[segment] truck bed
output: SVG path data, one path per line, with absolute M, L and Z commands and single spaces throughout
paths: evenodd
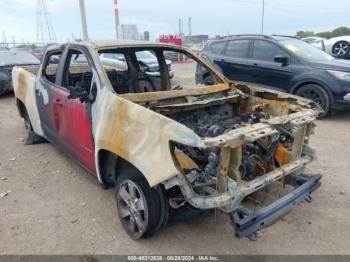
M 35 77 L 39 68 L 39 65 L 28 65 L 26 66 L 19 66 L 19 68 L 21 68 L 25 70 L 26 71 L 27 71 L 33 75 L 35 76 L 33 77 Z
M 39 119 L 39 115 L 38 110 L 36 105 L 35 88 L 36 75 L 39 67 L 38 65 L 31 65 L 29 66 L 14 67 L 12 71 L 12 81 L 13 87 L 15 94 L 18 107 L 24 106 L 31 122 L 34 130 L 38 135 L 43 135 L 41 125 Z

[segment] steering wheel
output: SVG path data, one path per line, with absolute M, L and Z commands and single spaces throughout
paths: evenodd
M 134 93 L 155 92 L 156 90 L 154 85 L 151 79 L 144 74 L 140 74 L 136 76 L 131 78 L 131 85 L 132 85 L 131 89 L 132 89 Z

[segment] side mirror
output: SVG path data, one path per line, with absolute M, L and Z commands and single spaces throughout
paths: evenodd
M 289 58 L 285 56 L 279 55 L 278 55 L 274 57 L 274 62 L 279 63 L 283 66 L 285 66 L 289 64 Z

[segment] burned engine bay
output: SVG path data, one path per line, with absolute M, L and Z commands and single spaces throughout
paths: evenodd
M 189 111 L 177 112 L 168 116 L 191 129 L 201 137 L 216 137 L 232 130 L 258 123 L 270 118 L 269 114 L 263 112 L 262 108 L 257 108 L 251 112 L 237 113 L 236 105 L 232 103 L 227 103 L 219 105 L 214 105 L 207 107 Z M 242 150 L 241 163 L 239 167 L 240 180 L 249 181 L 274 169 L 288 163 L 290 153 L 293 142 L 293 136 L 287 125 L 278 127 L 279 132 L 272 136 L 268 136 L 242 146 Z M 196 169 L 198 175 L 194 178 L 195 182 L 204 183 L 209 183 L 215 181 L 217 176 L 221 150 L 219 147 L 209 148 L 195 148 L 179 144 L 174 144 L 175 156 L 186 174 Z

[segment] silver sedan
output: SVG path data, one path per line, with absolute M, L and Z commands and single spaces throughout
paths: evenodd
M 350 56 L 350 36 L 341 36 L 328 39 L 320 37 L 315 36 L 311 36 L 311 37 L 302 38 L 302 40 L 338 58 L 349 58 Z

